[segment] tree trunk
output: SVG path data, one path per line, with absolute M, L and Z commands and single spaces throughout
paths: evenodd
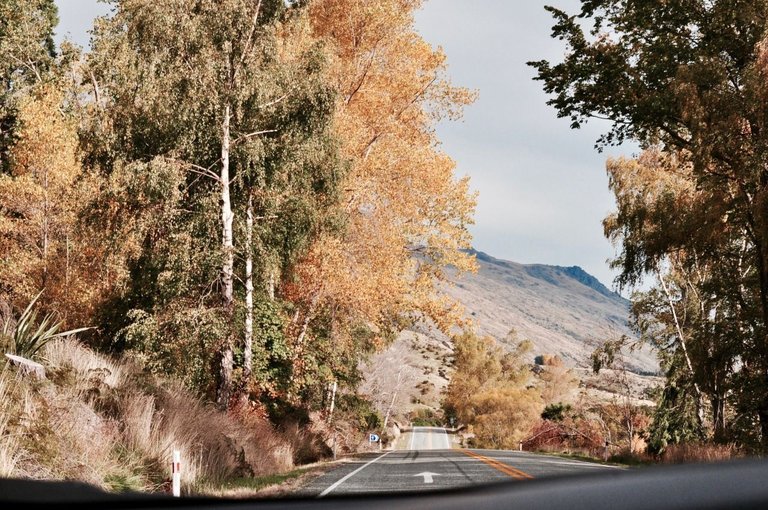
M 275 270 L 271 267 L 268 274 L 267 289 L 267 294 L 270 300 L 274 302 L 275 296 L 275 289 L 276 283 Z
M 761 431 L 761 442 L 763 452 L 768 452 L 768 265 L 766 261 L 768 254 L 764 253 L 766 243 L 764 242 L 758 247 L 759 255 L 758 269 L 760 273 L 760 296 L 763 328 L 762 343 L 760 351 L 760 365 L 762 385 L 760 386 L 762 393 L 759 403 L 758 415 Z
M 42 242 L 42 248 L 43 268 L 41 289 L 45 289 L 48 281 L 48 262 L 49 240 L 49 220 L 50 208 L 48 196 L 48 175 L 46 170 L 43 176 L 44 197 L 43 208 Z
M 234 263 L 233 236 L 233 213 L 231 208 L 230 189 L 229 155 L 230 147 L 230 106 L 226 105 L 224 111 L 224 118 L 222 126 L 221 167 L 220 177 L 221 193 L 222 243 L 223 258 L 222 269 L 222 302 L 226 317 L 231 317 L 233 313 L 233 267 Z M 231 333 L 227 332 L 222 346 L 220 378 L 217 400 L 219 407 L 226 409 L 229 403 L 232 388 L 233 368 L 233 349 Z
M 333 414 L 335 406 L 335 401 L 337 389 L 337 382 L 338 381 L 334 380 L 332 385 L 330 405 L 329 408 L 328 422 L 332 422 Z
M 246 305 L 245 327 L 244 350 L 243 385 L 245 388 L 249 384 L 252 371 L 252 352 L 253 330 L 253 252 L 252 248 L 253 234 L 253 202 L 252 197 L 249 193 L 246 215 L 246 254 L 245 285 L 246 293 L 245 297 Z
M 389 419 L 396 400 L 399 389 L 401 383 L 402 373 L 402 367 L 398 372 L 397 378 L 393 392 L 392 398 L 390 403 L 385 414 L 382 430 L 386 431 Z
M 688 351 L 686 343 L 673 301 L 671 294 L 667 286 L 661 271 L 658 272 L 660 282 L 667 298 L 668 302 L 674 321 L 680 344 L 688 370 L 689 370 L 695 392 L 695 404 L 697 420 L 697 424 L 700 434 L 703 434 L 704 426 L 704 419 L 703 398 L 701 390 L 695 379 L 696 377 Z
M 70 239 L 69 230 L 67 230 L 66 235 L 66 254 L 65 277 L 65 287 L 69 292 L 70 270 Z
M 714 441 L 723 441 L 725 438 L 725 399 L 715 395 L 711 400 L 713 428 Z

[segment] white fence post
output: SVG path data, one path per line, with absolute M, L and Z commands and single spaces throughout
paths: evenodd
M 180 497 L 181 472 L 180 451 L 175 449 L 173 452 L 172 471 L 172 491 L 174 497 Z

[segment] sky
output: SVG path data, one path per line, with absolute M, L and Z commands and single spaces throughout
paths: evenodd
M 592 122 L 578 131 L 571 130 L 567 119 L 558 119 L 555 110 L 548 106 L 540 82 L 533 81 L 534 71 L 525 65 L 526 61 L 544 59 L 558 61 L 564 54 L 563 43 L 550 38 L 551 18 L 543 8 L 546 3 L 575 13 L 580 0 L 477 0 L 428 0 L 416 17 L 416 28 L 427 41 L 444 49 L 448 60 L 448 72 L 454 84 L 477 90 L 479 100 L 467 108 L 462 121 L 444 123 L 437 127 L 444 151 L 456 160 L 458 175 L 469 175 L 472 189 L 479 193 L 474 225 L 472 229 L 474 247 L 495 257 L 523 263 L 539 263 L 566 266 L 579 265 L 610 287 L 615 274 L 605 262 L 615 255 L 615 250 L 602 234 L 602 219 L 615 208 L 605 171 L 605 162 L 608 156 L 633 155 L 634 147 L 610 148 L 600 154 L 594 147 L 595 141 L 609 126 L 604 122 Z M 56 0 L 60 21 L 56 36 L 59 43 L 65 36 L 87 48 L 93 17 L 110 12 L 108 6 L 95 0 Z

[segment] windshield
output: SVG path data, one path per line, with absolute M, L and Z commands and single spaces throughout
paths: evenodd
M 606 480 L 659 466 L 758 457 L 768 449 L 768 178 L 765 118 L 768 101 L 768 5 L 765 1 L 637 2 L 622 0 L 483 1 L 359 0 L 0 0 L 0 478 L 77 482 L 105 492 L 208 497 L 266 498 L 467 491 L 499 482 L 533 487 L 539 480 L 580 475 Z

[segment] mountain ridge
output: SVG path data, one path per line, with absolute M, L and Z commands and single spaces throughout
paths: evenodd
M 484 252 L 473 249 L 467 252 L 476 256 L 478 273 L 455 276 L 451 285 L 445 285 L 445 291 L 463 305 L 479 333 L 493 336 L 503 343 L 509 344 L 508 333 L 513 329 L 518 339 L 531 339 L 538 354 L 557 354 L 570 365 L 585 368 L 590 367 L 590 356 L 595 347 L 604 341 L 614 339 L 624 335 L 634 338 L 635 334 L 628 326 L 630 301 L 609 289 L 595 277 L 578 266 L 559 266 L 543 264 L 523 264 L 494 257 Z M 658 364 L 652 352 L 647 348 L 626 354 L 628 369 L 640 373 L 654 373 L 658 371 Z
M 531 264 L 520 264 L 528 269 L 529 273 L 532 276 L 547 280 L 547 278 L 537 273 L 537 268 L 550 268 L 561 272 L 573 278 L 596 291 L 608 297 L 617 296 L 629 303 L 629 301 L 618 293 L 611 290 L 598 279 L 579 266 L 562 266 L 538 263 Z M 479 260 L 493 264 L 499 265 L 518 264 L 514 262 L 496 258 L 482 251 L 473 248 L 465 251 L 467 253 L 473 255 Z

